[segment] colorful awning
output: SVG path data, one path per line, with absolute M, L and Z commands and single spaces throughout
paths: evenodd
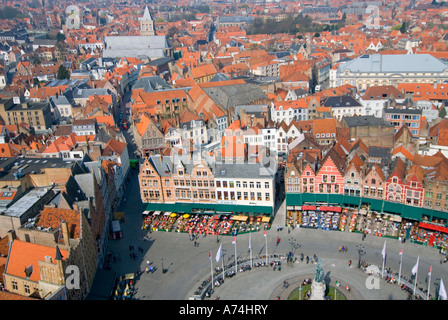
M 420 222 L 419 225 L 419 227 L 431 230 L 440 231 L 438 232 L 448 233 L 448 228 L 440 226 L 427 223 Z

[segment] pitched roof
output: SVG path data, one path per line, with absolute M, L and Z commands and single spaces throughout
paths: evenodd
M 326 119 L 314 119 L 312 123 L 313 127 L 314 134 L 331 133 L 337 134 L 337 124 L 336 119 L 332 118 L 328 118 Z
M 216 74 L 217 72 L 214 65 L 212 64 L 206 64 L 193 68 L 190 69 L 193 79 L 195 79 L 207 76 Z
M 25 269 L 31 266 L 33 271 L 30 275 L 30 280 L 37 283 L 41 278 L 39 267 L 39 261 L 45 261 L 45 257 L 48 256 L 52 257 L 52 260 L 55 265 L 56 252 L 56 248 L 41 245 L 16 239 L 13 241 L 8 259 L 8 263 L 5 272 L 9 275 L 21 278 L 26 278 Z M 67 250 L 61 249 L 62 260 L 66 260 L 69 254 Z
M 72 239 L 80 239 L 80 212 L 77 210 L 56 208 L 48 207 L 44 207 L 36 225 L 45 228 L 57 229 L 60 227 L 61 221 L 65 220 L 67 222 L 70 235 Z
M 408 159 L 412 161 L 413 161 L 415 156 L 404 147 L 405 146 L 400 145 L 400 146 L 394 149 L 392 153 L 392 155 L 395 155 L 400 153 Z
M 115 154 L 120 155 L 123 153 L 127 146 L 126 143 L 124 143 L 114 139 L 111 139 L 104 148 L 103 152 L 102 153 L 103 156 L 107 156 L 111 154 Z
M 362 97 L 363 100 L 383 100 L 388 98 L 392 96 L 396 99 L 402 99 L 404 98 L 404 94 L 394 86 L 390 85 L 386 85 L 388 86 L 371 86 L 367 88 L 363 96 Z
M 383 171 L 378 164 L 374 164 L 373 166 L 368 169 L 365 176 L 367 177 L 370 173 L 371 171 L 375 170 L 375 171 L 380 177 L 383 182 L 385 179 L 384 173 Z
M 410 167 L 406 174 L 406 180 L 410 179 L 410 178 L 413 174 L 417 178 L 419 182 L 423 182 L 424 179 L 426 175 L 426 171 L 420 166 L 416 164 L 414 164 L 414 165 Z

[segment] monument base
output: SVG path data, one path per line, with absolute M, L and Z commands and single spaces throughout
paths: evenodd
M 311 286 L 311 293 L 310 300 L 323 300 L 325 299 L 325 295 L 326 287 L 325 283 L 313 281 L 312 285 Z

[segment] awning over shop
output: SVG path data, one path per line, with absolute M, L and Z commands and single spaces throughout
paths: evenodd
M 419 225 L 419 227 L 427 229 L 441 232 L 446 233 L 448 233 L 448 228 L 440 226 L 427 223 L 420 222 Z
M 262 220 L 263 223 L 268 223 L 270 221 L 270 217 L 263 217 Z
M 326 211 L 337 212 L 341 212 L 342 210 L 342 208 L 340 207 L 324 206 L 320 206 L 320 211 Z
M 305 205 L 307 206 L 302 206 L 302 210 L 315 210 L 318 208 L 315 206 Z
M 237 221 L 243 221 L 243 222 L 247 221 L 248 217 L 246 216 L 232 216 L 232 218 L 230 219 Z

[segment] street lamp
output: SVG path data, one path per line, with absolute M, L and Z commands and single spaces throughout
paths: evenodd
M 293 257 L 295 254 L 295 250 L 300 247 L 300 245 L 297 241 L 297 240 L 291 237 L 291 238 L 288 239 L 289 242 L 291 246 L 291 251 Z
M 359 244 L 356 247 L 358 251 L 359 257 L 358 264 L 358 268 L 361 268 L 361 256 L 365 255 L 366 254 L 365 247 L 363 245 Z

